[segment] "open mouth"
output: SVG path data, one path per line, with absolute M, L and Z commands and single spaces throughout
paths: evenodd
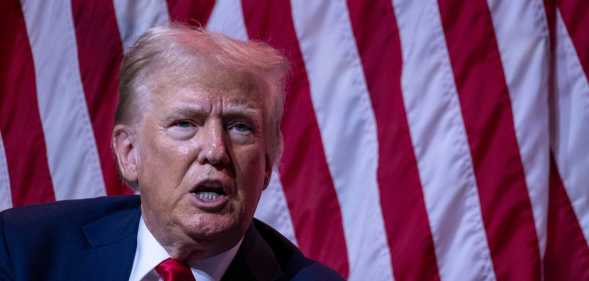
M 203 204 L 208 205 L 215 205 L 222 204 L 227 198 L 230 189 L 228 186 L 217 180 L 206 180 L 199 183 L 191 192 L 198 201 Z
M 204 191 L 200 192 L 196 192 L 194 193 L 198 199 L 199 199 L 206 202 L 215 201 L 220 196 L 224 195 L 223 193 Z

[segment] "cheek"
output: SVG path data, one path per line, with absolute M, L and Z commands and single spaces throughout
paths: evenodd
M 265 158 L 263 150 L 258 148 L 245 148 L 240 151 L 236 151 L 235 156 L 235 164 L 243 173 L 247 175 L 260 174 L 260 171 L 263 175 L 264 170 Z
M 158 162 L 164 166 L 169 165 L 174 165 L 174 164 L 186 161 L 192 150 L 192 143 L 189 141 L 176 141 L 166 136 L 163 131 L 156 136 L 152 139 L 148 141 L 149 143 L 149 153 L 152 158 L 150 160 Z
M 142 180 L 144 184 L 156 186 L 159 190 L 163 189 L 162 192 L 168 191 L 170 186 L 174 187 L 180 184 L 189 164 L 190 150 L 186 145 L 178 144 L 172 142 L 164 139 L 156 137 L 148 138 L 141 152 L 140 184 Z
M 183 183 L 186 177 L 189 149 L 181 145 L 175 144 L 157 137 L 153 137 L 145 142 L 141 155 L 143 156 L 139 179 L 140 190 L 144 201 L 150 210 L 157 210 L 158 216 L 166 217 L 177 211 L 186 208 L 178 204 L 184 193 Z
M 262 149 L 253 149 L 251 150 L 246 150 L 236 153 L 236 165 L 239 172 L 238 179 L 240 186 L 241 192 L 245 194 L 248 204 L 253 202 L 255 204 L 263 188 L 265 177 L 265 156 Z

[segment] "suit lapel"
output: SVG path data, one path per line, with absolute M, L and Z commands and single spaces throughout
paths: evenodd
M 137 245 L 137 234 L 140 217 L 139 203 L 136 208 L 119 211 L 82 227 L 82 231 L 87 239 L 87 243 L 78 255 L 72 254 L 70 274 L 66 280 L 79 280 L 96 281 L 100 280 L 119 281 L 128 281 Z M 281 280 L 285 275 L 272 249 L 257 230 L 255 226 L 251 224 L 245 236 L 244 240 L 234 259 L 223 277 L 221 281 L 242 280 L 271 281 Z
M 249 228 L 245 236 L 241 246 L 231 264 L 222 279 L 222 281 L 239 280 L 247 280 L 266 281 L 279 280 L 284 274 L 271 248 L 252 224 Z
M 78 260 L 71 261 L 73 265 L 70 280 L 89 280 L 87 281 L 99 280 L 126 281 L 129 277 L 136 248 L 136 239 L 140 215 L 139 207 L 117 212 L 92 223 L 85 225 L 82 230 L 88 242 L 87 246 L 82 252 Z

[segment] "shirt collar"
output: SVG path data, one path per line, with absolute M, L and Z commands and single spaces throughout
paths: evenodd
M 160 280 L 154 269 L 161 262 L 170 257 L 168 253 L 154 237 L 145 224 L 143 217 L 141 217 L 137 235 L 137 246 L 129 281 Z M 241 244 L 241 239 L 235 246 L 226 251 L 219 254 L 199 261 L 191 269 L 197 281 L 220 281 L 236 254 Z

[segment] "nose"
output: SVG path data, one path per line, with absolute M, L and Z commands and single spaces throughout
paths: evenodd
M 201 143 L 201 149 L 197 159 L 200 164 L 209 164 L 215 166 L 221 166 L 227 164 L 229 161 L 229 157 L 225 141 L 226 137 L 224 128 L 220 121 L 209 120 L 200 130 L 201 136 L 199 140 Z

